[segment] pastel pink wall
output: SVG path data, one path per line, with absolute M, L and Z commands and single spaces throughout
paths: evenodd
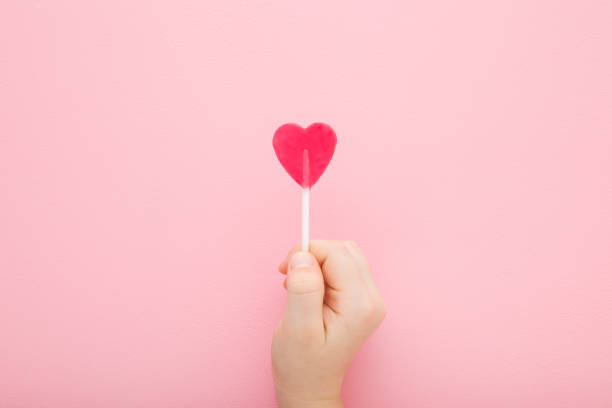
M 274 405 L 268 346 L 285 302 L 277 264 L 299 237 L 299 191 L 277 162 L 270 142 L 274 129 L 283 122 L 329 122 L 340 137 L 335 158 L 312 194 L 312 232 L 315 237 L 354 239 L 363 246 L 389 310 L 387 320 L 358 355 L 345 381 L 345 400 L 348 407 L 612 407 L 612 5 L 605 1 L 389 1 L 367 2 L 305 1 L 102 1 L 2 0 L 0 8 L 0 407 L 268 407 Z

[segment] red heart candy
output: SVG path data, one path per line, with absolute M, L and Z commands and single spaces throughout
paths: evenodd
M 274 134 L 273 145 L 275 152 L 281 164 L 293 179 L 304 188 L 311 187 L 316 183 L 327 167 L 333 155 L 337 141 L 335 133 L 331 127 L 323 123 L 313 123 L 305 129 L 295 124 L 285 124 L 279 127 Z

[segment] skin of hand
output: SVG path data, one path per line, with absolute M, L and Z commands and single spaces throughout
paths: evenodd
M 278 405 L 282 408 L 320 407 L 342 407 L 340 395 L 344 374 L 354 354 L 360 346 L 376 329 L 385 317 L 386 307 L 372 279 L 367 261 L 357 245 L 350 241 L 312 240 L 310 244 L 310 252 L 300 252 L 297 245 L 279 266 L 280 272 L 287 275 L 284 284 L 287 291 L 287 302 L 283 317 L 276 328 L 272 344 L 272 367 Z

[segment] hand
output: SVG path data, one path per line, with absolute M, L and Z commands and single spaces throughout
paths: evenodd
M 310 244 L 310 252 L 298 252 L 299 247 L 295 247 L 279 267 L 280 272 L 287 275 L 284 285 L 288 292 L 285 312 L 275 331 L 272 346 L 272 364 L 277 398 L 280 408 L 315 407 L 341 407 L 340 392 L 345 371 L 357 349 L 380 324 L 386 313 L 385 305 L 373 282 L 366 259 L 356 244 L 348 241 L 312 240 Z

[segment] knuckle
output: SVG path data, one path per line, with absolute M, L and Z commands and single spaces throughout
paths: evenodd
M 386 306 L 382 300 L 382 299 L 378 297 L 368 296 L 364 301 L 362 305 L 362 315 L 365 322 L 370 323 L 378 324 L 383 320 L 386 315 Z
M 350 254 L 351 248 L 350 250 L 350 245 L 351 245 L 349 241 L 340 241 L 339 243 L 339 247 L 343 253 Z
M 352 268 L 356 267 L 354 260 L 349 250 L 345 245 L 341 245 L 333 256 L 334 260 L 335 261 L 344 268 Z
M 345 245 L 357 250 L 359 250 L 359 246 L 356 242 L 351 240 L 346 240 L 348 241 L 344 241 L 344 243 Z
M 362 305 L 364 317 L 367 319 L 365 320 L 370 320 L 377 314 L 376 305 L 372 300 L 368 300 L 366 301 L 365 301 L 363 305 Z
M 331 242 L 331 247 L 334 252 L 347 252 L 347 248 L 345 242 L 346 241 L 339 240 L 335 240 Z

